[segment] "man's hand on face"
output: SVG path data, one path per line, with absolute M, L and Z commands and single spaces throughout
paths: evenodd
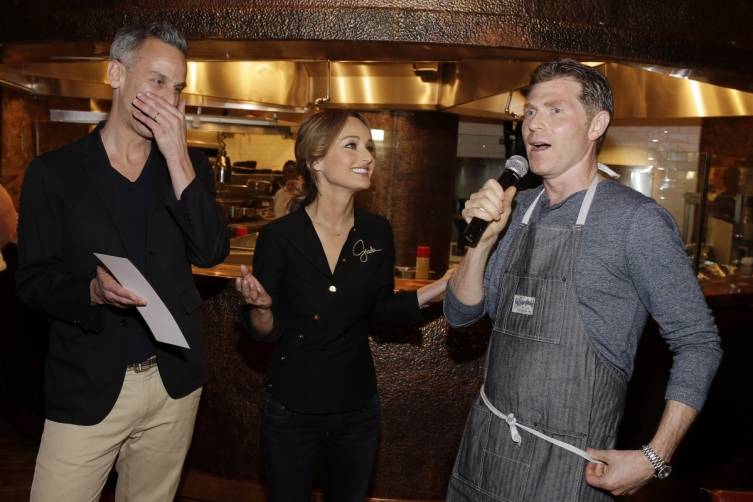
M 134 109 L 134 117 L 148 127 L 151 131 L 159 149 L 168 162 L 180 159 L 180 157 L 187 154 L 186 126 L 185 115 L 185 101 L 180 99 L 177 107 L 157 95 L 147 91 L 137 94 L 133 101 Z
M 110 273 L 104 267 L 97 265 L 97 275 L 90 283 L 90 304 L 107 304 L 122 308 L 127 308 L 146 305 L 146 301 L 129 290 L 120 285 Z
M 189 157 L 186 136 L 185 109 L 185 101 L 180 99 L 177 107 L 153 93 L 148 92 L 138 93 L 133 101 L 134 109 L 134 117 L 145 125 L 151 130 L 158 148 L 165 158 L 170 174 L 174 192 L 177 199 L 181 198 L 183 191 L 196 177 L 196 173 Z

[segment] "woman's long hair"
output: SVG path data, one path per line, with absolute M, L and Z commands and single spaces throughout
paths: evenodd
M 312 172 L 313 163 L 325 156 L 328 150 L 335 141 L 345 125 L 349 117 L 354 117 L 361 121 L 369 129 L 368 121 L 359 113 L 350 109 L 338 108 L 327 108 L 308 116 L 301 124 L 296 135 L 295 148 L 296 165 L 304 180 L 303 197 L 298 203 L 298 207 L 305 207 L 315 200 L 319 194 L 315 178 Z

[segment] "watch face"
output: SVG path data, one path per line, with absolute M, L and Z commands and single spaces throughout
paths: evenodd
M 671 466 L 667 465 L 665 465 L 656 470 L 656 477 L 659 479 L 663 479 L 667 478 L 670 474 L 672 470 Z

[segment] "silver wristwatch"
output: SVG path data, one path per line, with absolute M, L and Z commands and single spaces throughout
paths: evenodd
M 651 448 L 647 445 L 643 445 L 641 451 L 647 458 L 654 468 L 654 477 L 661 480 L 667 478 L 670 474 L 673 468 L 668 464 Z

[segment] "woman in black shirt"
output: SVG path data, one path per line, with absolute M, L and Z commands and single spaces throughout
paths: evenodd
M 296 160 L 305 176 L 306 197 L 298 209 L 264 226 L 257 240 L 253 263 L 254 276 L 244 265 L 235 285 L 246 303 L 240 318 L 251 336 L 264 341 L 278 341 L 267 376 L 265 406 L 262 421 L 262 446 L 270 501 L 309 501 L 316 465 L 323 462 L 326 475 L 325 487 L 328 501 L 362 501 L 365 497 L 378 438 L 379 410 L 375 372 L 368 341 L 369 319 L 404 324 L 420 324 L 419 307 L 444 293 L 448 275 L 414 292 L 394 293 L 394 244 L 390 225 L 384 217 L 354 208 L 354 194 L 369 188 L 374 170 L 374 148 L 368 125 L 360 114 L 342 109 L 326 109 L 305 119 L 298 130 L 295 147 Z

